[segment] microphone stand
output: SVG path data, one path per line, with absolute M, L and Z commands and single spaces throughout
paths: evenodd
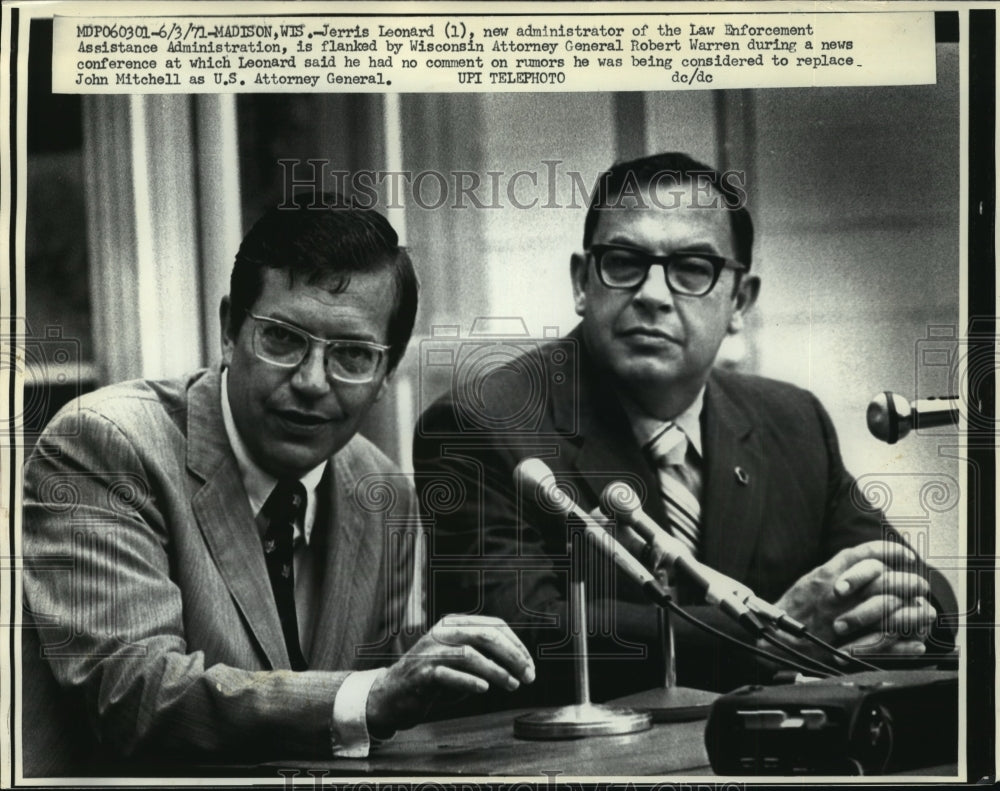
M 652 718 L 649 713 L 617 705 L 594 704 L 590 701 L 585 580 L 584 572 L 586 536 L 575 530 L 571 542 L 571 576 L 568 614 L 574 661 L 574 681 L 577 703 L 552 709 L 545 709 L 520 716 L 514 720 L 513 728 L 515 737 L 540 740 L 568 739 L 604 735 L 618 735 L 644 731 L 651 728 Z
M 678 686 L 676 678 L 675 646 L 673 624 L 666 607 L 657 607 L 657 630 L 663 654 L 664 687 L 638 692 L 614 700 L 615 704 L 628 706 L 650 713 L 653 723 L 694 721 L 707 718 L 714 702 L 721 695 L 710 691 Z

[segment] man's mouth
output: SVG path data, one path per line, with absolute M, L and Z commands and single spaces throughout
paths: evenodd
M 323 415 L 314 413 L 295 410 L 275 410 L 274 413 L 282 422 L 293 427 L 303 429 L 312 429 L 329 422 L 330 419 Z
M 679 340 L 665 331 L 655 327 L 641 326 L 637 326 L 628 329 L 621 333 L 623 337 L 634 339 L 641 342 L 664 343 L 671 343 L 678 344 Z

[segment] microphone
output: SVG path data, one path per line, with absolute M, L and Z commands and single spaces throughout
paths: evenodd
M 602 511 L 610 518 L 617 518 L 632 527 L 648 544 L 656 546 L 661 552 L 668 571 L 681 573 L 701 590 L 706 601 L 716 606 L 756 634 L 760 629 L 750 614 L 760 616 L 793 632 L 805 631 L 803 625 L 772 604 L 756 596 L 749 587 L 696 560 L 687 546 L 667 532 L 642 510 L 639 497 L 631 486 L 621 481 L 614 481 L 605 487 L 600 498 Z
M 960 399 L 956 397 L 929 398 L 907 402 L 903 397 L 888 390 L 875 396 L 867 407 L 867 424 L 870 431 L 877 439 L 893 444 L 916 428 L 926 428 L 949 425 L 957 425 L 959 416 Z
M 528 458 L 521 461 L 514 470 L 514 479 L 526 492 L 530 492 L 533 500 L 549 510 L 575 517 L 583 524 L 586 534 L 605 551 L 610 551 L 613 560 L 622 571 L 641 586 L 651 600 L 662 605 L 671 598 L 651 573 L 606 530 L 556 485 L 554 472 L 538 458 Z

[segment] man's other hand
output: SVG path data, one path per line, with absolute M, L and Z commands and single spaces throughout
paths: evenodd
M 373 684 L 368 697 L 366 715 L 369 732 L 374 736 L 390 734 L 396 730 L 412 727 L 422 721 L 435 701 L 461 698 L 464 694 L 484 693 L 492 687 L 514 691 L 523 683 L 531 683 L 535 677 L 534 665 L 528 650 L 503 620 L 489 616 L 446 615 Z
M 886 541 L 873 541 L 842 550 L 830 560 L 801 577 L 775 604 L 804 624 L 814 635 L 854 653 L 888 653 L 903 654 L 922 653 L 927 635 L 936 617 L 936 612 L 928 600 L 929 584 L 921 574 L 910 570 L 918 565 L 915 553 L 903 544 Z

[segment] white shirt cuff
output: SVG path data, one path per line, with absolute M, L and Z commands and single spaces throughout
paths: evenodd
M 352 672 L 345 679 L 338 691 L 333 704 L 332 735 L 332 752 L 334 757 L 363 758 L 368 756 L 373 741 L 369 736 L 366 718 L 367 699 L 372 685 L 385 672 L 386 667 L 369 670 Z

